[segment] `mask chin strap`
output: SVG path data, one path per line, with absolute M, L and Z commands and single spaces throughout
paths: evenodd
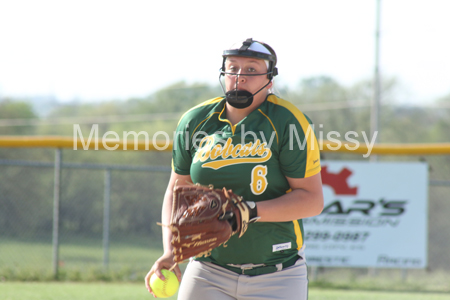
M 271 83 L 270 79 L 267 84 L 266 84 L 256 92 L 253 94 L 247 91 L 243 90 L 238 90 L 238 80 L 240 75 L 236 75 L 235 90 L 230 91 L 226 92 L 223 86 L 222 81 L 220 81 L 221 74 L 219 77 L 220 84 L 222 89 L 225 94 L 226 99 L 227 103 L 236 108 L 241 109 L 249 107 L 253 102 L 253 97 L 261 91 Z

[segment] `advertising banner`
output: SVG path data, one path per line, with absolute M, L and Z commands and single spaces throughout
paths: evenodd
M 326 161 L 322 163 L 322 177 L 325 205 L 323 212 L 319 216 L 308 218 L 303 220 L 305 234 L 304 238 L 307 251 L 307 263 L 311 266 L 358 267 L 393 268 L 425 268 L 427 264 L 428 167 L 426 163 L 406 162 L 402 163 Z

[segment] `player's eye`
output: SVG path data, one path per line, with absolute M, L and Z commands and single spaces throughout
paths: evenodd
M 228 66 L 226 71 L 232 73 L 236 73 L 238 69 L 234 66 Z

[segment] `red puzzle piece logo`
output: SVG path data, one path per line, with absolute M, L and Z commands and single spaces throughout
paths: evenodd
M 350 187 L 347 181 L 348 177 L 353 173 L 348 169 L 344 168 L 338 173 L 332 173 L 328 172 L 327 166 L 323 166 L 321 173 L 322 180 L 322 184 L 330 186 L 334 191 L 335 195 L 357 195 L 357 187 Z

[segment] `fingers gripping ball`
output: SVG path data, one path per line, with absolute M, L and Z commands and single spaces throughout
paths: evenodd
M 161 271 L 165 278 L 165 281 L 162 280 L 154 274 L 150 277 L 150 286 L 152 290 L 156 297 L 161 298 L 166 298 L 170 297 L 176 293 L 179 287 L 179 282 L 175 274 L 169 270 L 163 269 Z

